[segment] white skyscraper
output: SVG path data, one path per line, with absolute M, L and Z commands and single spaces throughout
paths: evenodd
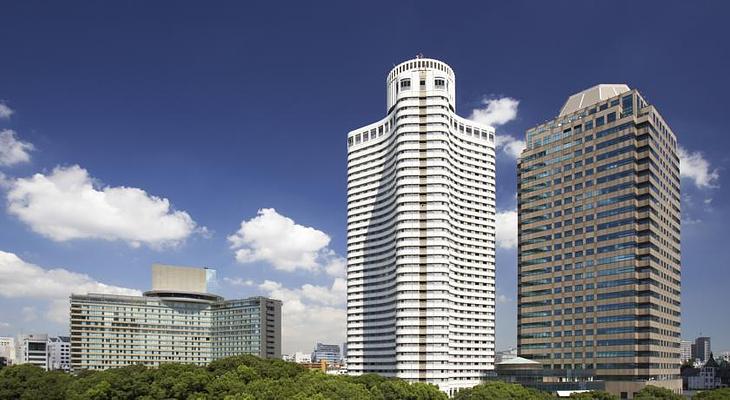
M 348 369 L 352 374 L 371 373 L 436 384 L 447 393 L 477 384 L 494 363 L 495 267 L 495 161 L 493 129 L 457 116 L 455 109 L 455 78 L 453 70 L 444 63 L 433 59 L 417 58 L 397 65 L 387 76 L 387 114 L 383 119 L 350 132 L 348 136 L 348 300 L 347 326 Z

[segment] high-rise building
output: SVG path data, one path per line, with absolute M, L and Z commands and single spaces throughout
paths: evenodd
M 680 179 L 676 137 L 662 116 L 638 91 L 622 85 L 597 85 L 569 97 L 558 116 L 526 131 L 526 146 L 519 163 L 518 344 L 520 356 L 539 361 L 547 368 L 591 370 L 598 379 L 606 380 L 606 389 L 629 399 L 647 382 L 680 391 Z
M 447 392 L 477 384 L 494 363 L 495 261 L 495 142 L 493 129 L 456 115 L 455 75 L 451 67 L 437 59 L 418 58 L 395 65 L 386 78 L 387 102 L 385 118 L 347 133 L 348 161 L 348 266 L 347 347 L 349 372 L 353 374 L 372 373 L 435 384 Z
M 48 336 L 47 334 L 20 334 L 15 341 L 16 347 L 15 355 L 17 364 L 32 364 L 44 369 L 47 370 L 48 366 L 47 348 Z
M 340 346 L 335 344 L 329 344 L 317 343 L 311 357 L 312 362 L 318 362 L 324 360 L 330 363 L 341 363 L 342 357 L 340 350 Z
M 47 344 L 47 366 L 49 370 L 61 370 L 68 371 L 71 369 L 70 358 L 70 337 L 66 336 L 59 336 L 57 337 L 49 337 Z
M 204 365 L 215 359 L 242 354 L 253 354 L 265 358 L 281 358 L 281 301 L 260 297 L 229 300 L 207 292 L 208 281 L 214 276 L 214 270 L 171 266 L 155 264 L 153 268 L 153 288 L 142 296 L 131 296 L 100 294 L 71 294 L 71 362 L 73 370 L 90 369 L 103 369 L 138 363 L 153 366 L 166 362 L 177 362 Z
M 700 361 L 703 363 L 707 362 L 710 358 L 711 350 L 711 337 L 699 337 L 695 339 L 694 347 L 692 346 L 693 351 L 691 355 L 693 359 Z
M 692 351 L 693 347 L 693 343 L 691 341 L 687 340 L 681 340 L 680 349 L 680 361 L 683 363 L 692 359 L 693 358 Z

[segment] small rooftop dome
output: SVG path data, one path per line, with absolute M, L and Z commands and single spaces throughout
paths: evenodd
M 570 114 L 583 108 L 585 108 L 631 90 L 626 84 L 600 84 L 570 96 L 561 110 L 559 116 Z

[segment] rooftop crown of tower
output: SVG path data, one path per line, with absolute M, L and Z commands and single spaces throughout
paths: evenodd
M 455 76 L 452 68 L 442 61 L 426 58 L 416 58 L 401 63 L 394 67 L 387 76 L 387 107 L 388 113 L 393 108 L 400 98 L 435 94 L 441 94 L 448 98 L 451 108 L 455 111 Z

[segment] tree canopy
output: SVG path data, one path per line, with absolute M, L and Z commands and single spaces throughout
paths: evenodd
M 648 385 L 641 390 L 634 396 L 634 400 L 684 400 L 683 396 L 675 393 L 668 389 L 650 385 Z
M 447 400 L 447 396 L 434 385 L 385 378 L 375 375 L 365 375 L 356 377 L 327 375 L 320 372 L 310 371 L 300 365 L 279 360 L 266 360 L 253 356 L 244 355 L 215 361 L 204 367 L 185 364 L 163 364 L 158 369 L 137 365 L 98 371 L 82 371 L 74 375 L 61 372 L 46 372 L 35 366 L 27 364 L 3 368 L 0 372 L 0 400 L 29 400 L 33 399 L 56 400 L 133 400 L 181 399 L 192 400 L 351 400 Z
M 517 384 L 512 384 L 499 381 L 490 381 L 485 383 L 478 385 L 468 389 L 462 389 L 454 396 L 454 400 L 490 400 L 494 399 L 505 400 L 534 400 L 551 399 L 555 398 L 551 394 L 522 386 Z

